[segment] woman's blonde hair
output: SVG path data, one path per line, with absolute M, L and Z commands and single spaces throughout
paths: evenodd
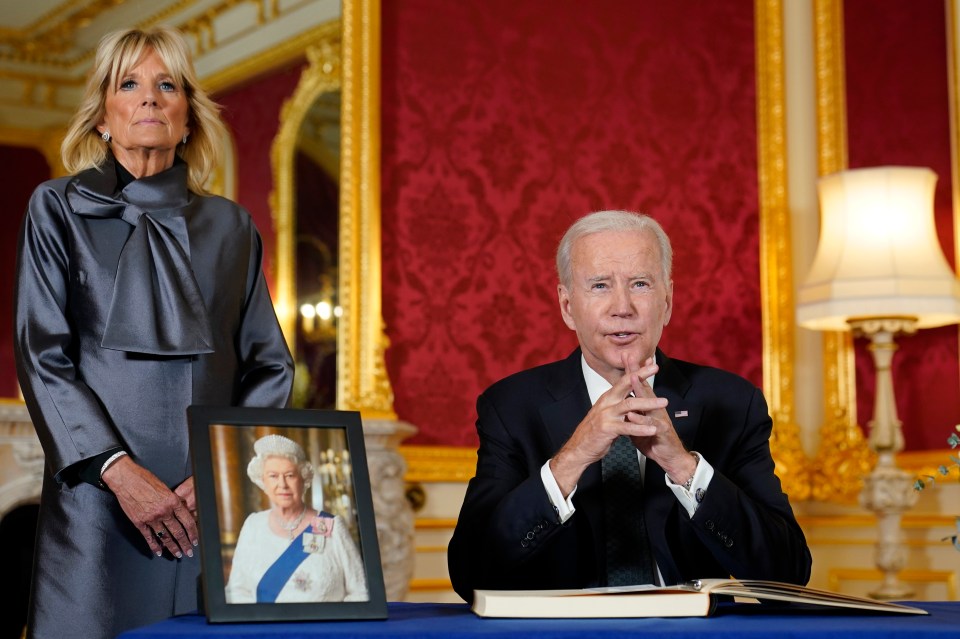
M 226 128 L 219 117 L 220 107 L 208 97 L 198 83 L 189 48 L 183 36 L 176 30 L 164 27 L 157 27 L 145 30 L 135 29 L 120 30 L 106 35 L 100 42 L 91 74 L 88 79 L 84 95 L 61 146 L 62 161 L 68 172 L 73 173 L 100 166 L 107 159 L 108 147 L 95 127 L 104 120 L 107 91 L 116 89 L 121 79 L 151 51 L 155 51 L 165 65 L 168 72 L 185 93 L 189 105 L 188 122 L 190 133 L 186 143 L 178 145 L 176 152 L 189 166 L 189 189 L 197 193 L 205 193 L 204 184 L 220 160 L 221 152 L 219 141 L 226 138 Z

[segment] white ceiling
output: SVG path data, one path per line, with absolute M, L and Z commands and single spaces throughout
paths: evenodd
M 320 25 L 340 18 L 340 0 L 0 0 L 0 131 L 45 130 L 64 126 L 71 115 L 82 91 L 84 77 L 91 64 L 96 44 L 104 34 L 119 28 L 163 24 L 180 28 L 193 46 L 196 66 L 202 81 L 227 77 L 232 70 L 262 59 L 275 59 L 277 51 L 283 50 L 288 55 L 292 43 Z

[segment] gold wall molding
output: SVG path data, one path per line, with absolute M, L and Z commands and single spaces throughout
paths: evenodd
M 404 479 L 409 482 L 441 482 L 466 483 L 474 476 L 476 468 L 477 452 L 474 448 L 464 447 L 434 446 L 400 446 L 399 450 L 406 462 L 407 468 Z
M 909 583 L 929 585 L 934 584 L 944 584 L 948 600 L 957 600 L 958 584 L 957 571 L 925 570 L 903 570 L 898 573 L 899 580 Z M 874 583 L 882 580 L 883 575 L 879 570 L 848 568 L 831 568 L 828 573 L 828 589 L 838 592 L 842 591 L 842 581 L 861 581 Z
M 782 0 L 755 0 L 757 91 L 758 167 L 760 219 L 760 263 L 764 389 L 774 426 L 771 438 L 771 449 L 784 490 L 795 500 L 806 500 L 810 493 L 808 462 L 801 443 L 799 427 L 795 420 L 793 384 L 794 348 L 794 315 L 790 220 L 787 202 L 785 80 Z
M 436 578 L 417 578 L 410 581 L 410 591 L 415 592 L 421 592 L 444 591 L 452 590 L 452 585 L 450 579 Z
M 415 521 L 415 528 L 418 530 L 453 530 L 457 523 L 457 518 L 422 518 L 418 517 Z
M 876 527 L 876 518 L 873 514 L 824 515 L 801 515 L 797 515 L 797 520 L 805 530 L 816 527 L 837 528 L 861 528 L 868 529 L 872 532 Z M 955 524 L 956 517 L 948 515 L 920 514 L 912 514 L 908 513 L 903 515 L 901 525 L 902 529 L 921 529 L 952 528 Z M 872 545 L 876 543 L 875 539 L 870 538 L 863 541 Z M 939 541 L 929 542 L 941 546 Z M 841 543 L 853 543 L 849 539 Z
M 863 478 L 873 467 L 875 459 L 857 422 L 854 356 L 852 335 L 848 332 L 829 332 L 823 334 L 824 388 L 824 421 L 820 430 L 820 445 L 811 470 L 812 497 L 817 500 L 853 504 L 862 490 Z M 818 175 L 825 175 L 847 168 L 846 85 L 845 80 L 842 0 L 814 0 L 814 15 L 818 156 Z

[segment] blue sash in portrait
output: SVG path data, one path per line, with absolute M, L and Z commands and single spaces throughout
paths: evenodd
M 298 567 L 310 554 L 304 551 L 303 537 L 305 532 L 301 532 L 289 545 L 286 549 L 268 569 L 258 583 L 256 599 L 257 603 L 274 603 L 278 595 Z

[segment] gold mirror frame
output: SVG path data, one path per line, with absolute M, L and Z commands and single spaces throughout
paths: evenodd
M 381 308 L 381 281 L 379 141 L 379 79 L 380 0 L 343 0 L 341 21 L 322 29 L 316 42 L 307 48 L 308 64 L 294 93 L 281 110 L 281 126 L 270 151 L 276 189 L 271 201 L 276 234 L 276 311 L 291 350 L 295 352 L 297 309 L 293 159 L 299 126 L 316 97 L 323 92 L 341 89 L 341 138 L 338 296 L 344 312 L 338 323 L 337 340 L 338 363 L 336 400 L 338 409 L 359 410 L 366 419 L 395 419 L 393 396 L 383 357 L 388 342 L 384 333 Z
M 810 495 L 809 463 L 800 440 L 800 430 L 795 418 L 795 405 L 792 385 L 795 356 L 794 338 L 795 334 L 790 219 L 787 195 L 787 164 L 783 14 L 782 0 L 755 0 L 758 152 L 758 185 L 760 228 L 760 264 L 764 390 L 773 424 L 770 446 L 784 490 L 795 501 L 808 499 Z

